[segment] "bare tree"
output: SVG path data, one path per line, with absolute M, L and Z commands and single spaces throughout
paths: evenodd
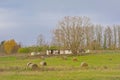
M 72 53 L 77 54 L 80 48 L 82 48 L 82 42 L 84 39 L 84 35 L 85 35 L 84 31 L 84 27 L 90 26 L 91 25 L 90 20 L 88 17 L 72 17 L 66 16 L 68 17 L 63 17 L 65 18 L 58 23 L 58 27 L 54 30 L 54 36 L 55 38 L 53 39 L 58 40 L 56 41 L 60 44 L 58 45 L 64 46 L 64 49 L 68 49 L 72 50 Z
M 118 34 L 118 47 L 120 50 L 120 25 L 118 27 L 117 25 L 118 32 L 117 30 Z
M 45 40 L 43 35 L 41 33 L 37 38 L 37 45 L 40 46 L 44 46 L 45 44 Z
M 104 35 L 103 47 L 105 50 L 107 47 L 107 35 L 106 30 L 105 28 Z
M 107 28 L 105 30 L 107 43 L 107 47 L 110 49 L 112 45 L 112 31 L 110 27 L 108 25 Z
M 85 48 L 92 49 L 93 49 L 93 45 L 92 41 L 94 40 L 94 25 L 90 25 L 92 26 L 86 26 L 84 31 L 85 35 L 84 34 L 85 38 L 84 41 L 86 42 L 83 42 L 85 46 Z
M 53 32 L 55 33 L 53 33 L 54 35 L 53 36 L 55 45 L 59 46 L 61 48 L 62 46 L 62 49 L 68 49 L 72 50 L 73 53 L 78 53 L 79 49 L 85 48 L 88 49 L 113 49 L 120 48 L 120 25 L 108 26 L 97 25 L 91 24 L 90 19 L 87 17 L 72 17 L 66 16 L 68 17 L 64 17 L 64 19 L 60 21 L 59 21 L 58 26 Z
M 99 49 L 100 49 L 102 45 L 101 46 L 102 42 L 102 26 L 100 25 L 96 25 L 95 29 L 96 27 L 95 31 L 96 39 L 96 48 Z
M 117 47 L 117 26 L 115 24 L 113 27 L 113 49 L 116 49 Z

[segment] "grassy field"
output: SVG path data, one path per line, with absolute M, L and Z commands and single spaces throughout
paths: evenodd
M 120 80 L 120 53 L 115 53 L 109 54 L 109 53 L 107 54 L 95 54 L 83 56 L 65 56 L 66 58 L 66 60 L 63 59 L 63 56 L 57 56 L 47 57 L 43 60 L 40 56 L 38 57 L 20 56 L 6 56 L 0 57 L 0 80 Z M 27 65 L 25 65 L 29 62 L 36 63 L 39 67 L 39 69 L 35 70 L 27 69 Z M 85 62 L 88 63 L 89 66 L 87 68 L 83 68 L 80 66 L 81 62 Z M 45 61 L 47 62 L 47 66 L 40 66 L 40 62 L 42 61 Z M 78 61 L 73 61 L 73 58 L 76 58 L 77 60 Z

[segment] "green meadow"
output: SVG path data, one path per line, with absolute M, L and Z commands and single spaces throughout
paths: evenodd
M 46 56 L 45 59 L 42 59 L 41 56 L 33 57 L 25 55 L 26 56 L 1 56 L 0 59 L 0 80 L 120 80 L 120 53 L 110 53 L 104 54 L 100 53 L 102 54 L 95 54 L 80 56 L 70 56 L 66 55 L 62 56 Z M 35 70 L 29 69 L 27 67 L 27 63 L 29 62 L 34 63 L 38 65 L 39 68 Z M 82 67 L 79 65 L 83 62 L 86 62 L 88 65 L 88 67 Z M 40 63 L 41 61 L 45 61 L 47 62 L 47 66 L 41 66 Z M 76 58 L 77 60 L 78 61 L 74 61 L 73 58 Z M 64 56 L 67 59 L 63 59 Z

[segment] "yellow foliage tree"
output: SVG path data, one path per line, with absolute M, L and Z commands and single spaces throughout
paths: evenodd
M 16 47 L 18 46 L 14 39 L 10 39 L 12 40 L 5 41 L 4 44 L 4 49 L 7 54 L 9 54 L 15 51 Z

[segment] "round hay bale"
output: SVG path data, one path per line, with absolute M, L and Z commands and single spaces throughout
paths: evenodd
M 81 65 L 81 67 L 88 67 L 88 64 L 86 62 L 82 62 Z
M 84 52 L 86 53 L 90 53 L 90 50 L 89 49 Z
M 31 56 L 34 56 L 38 53 L 33 52 L 31 52 Z
M 74 56 L 73 61 L 77 61 L 79 60 L 75 57 Z
M 29 67 L 31 69 L 38 69 L 38 65 L 36 64 L 29 64 L 28 68 Z
M 44 61 L 43 61 L 39 63 L 41 64 L 39 65 L 43 66 L 47 66 L 47 63 Z
M 27 67 L 31 64 L 33 63 L 29 62 L 27 63 Z

